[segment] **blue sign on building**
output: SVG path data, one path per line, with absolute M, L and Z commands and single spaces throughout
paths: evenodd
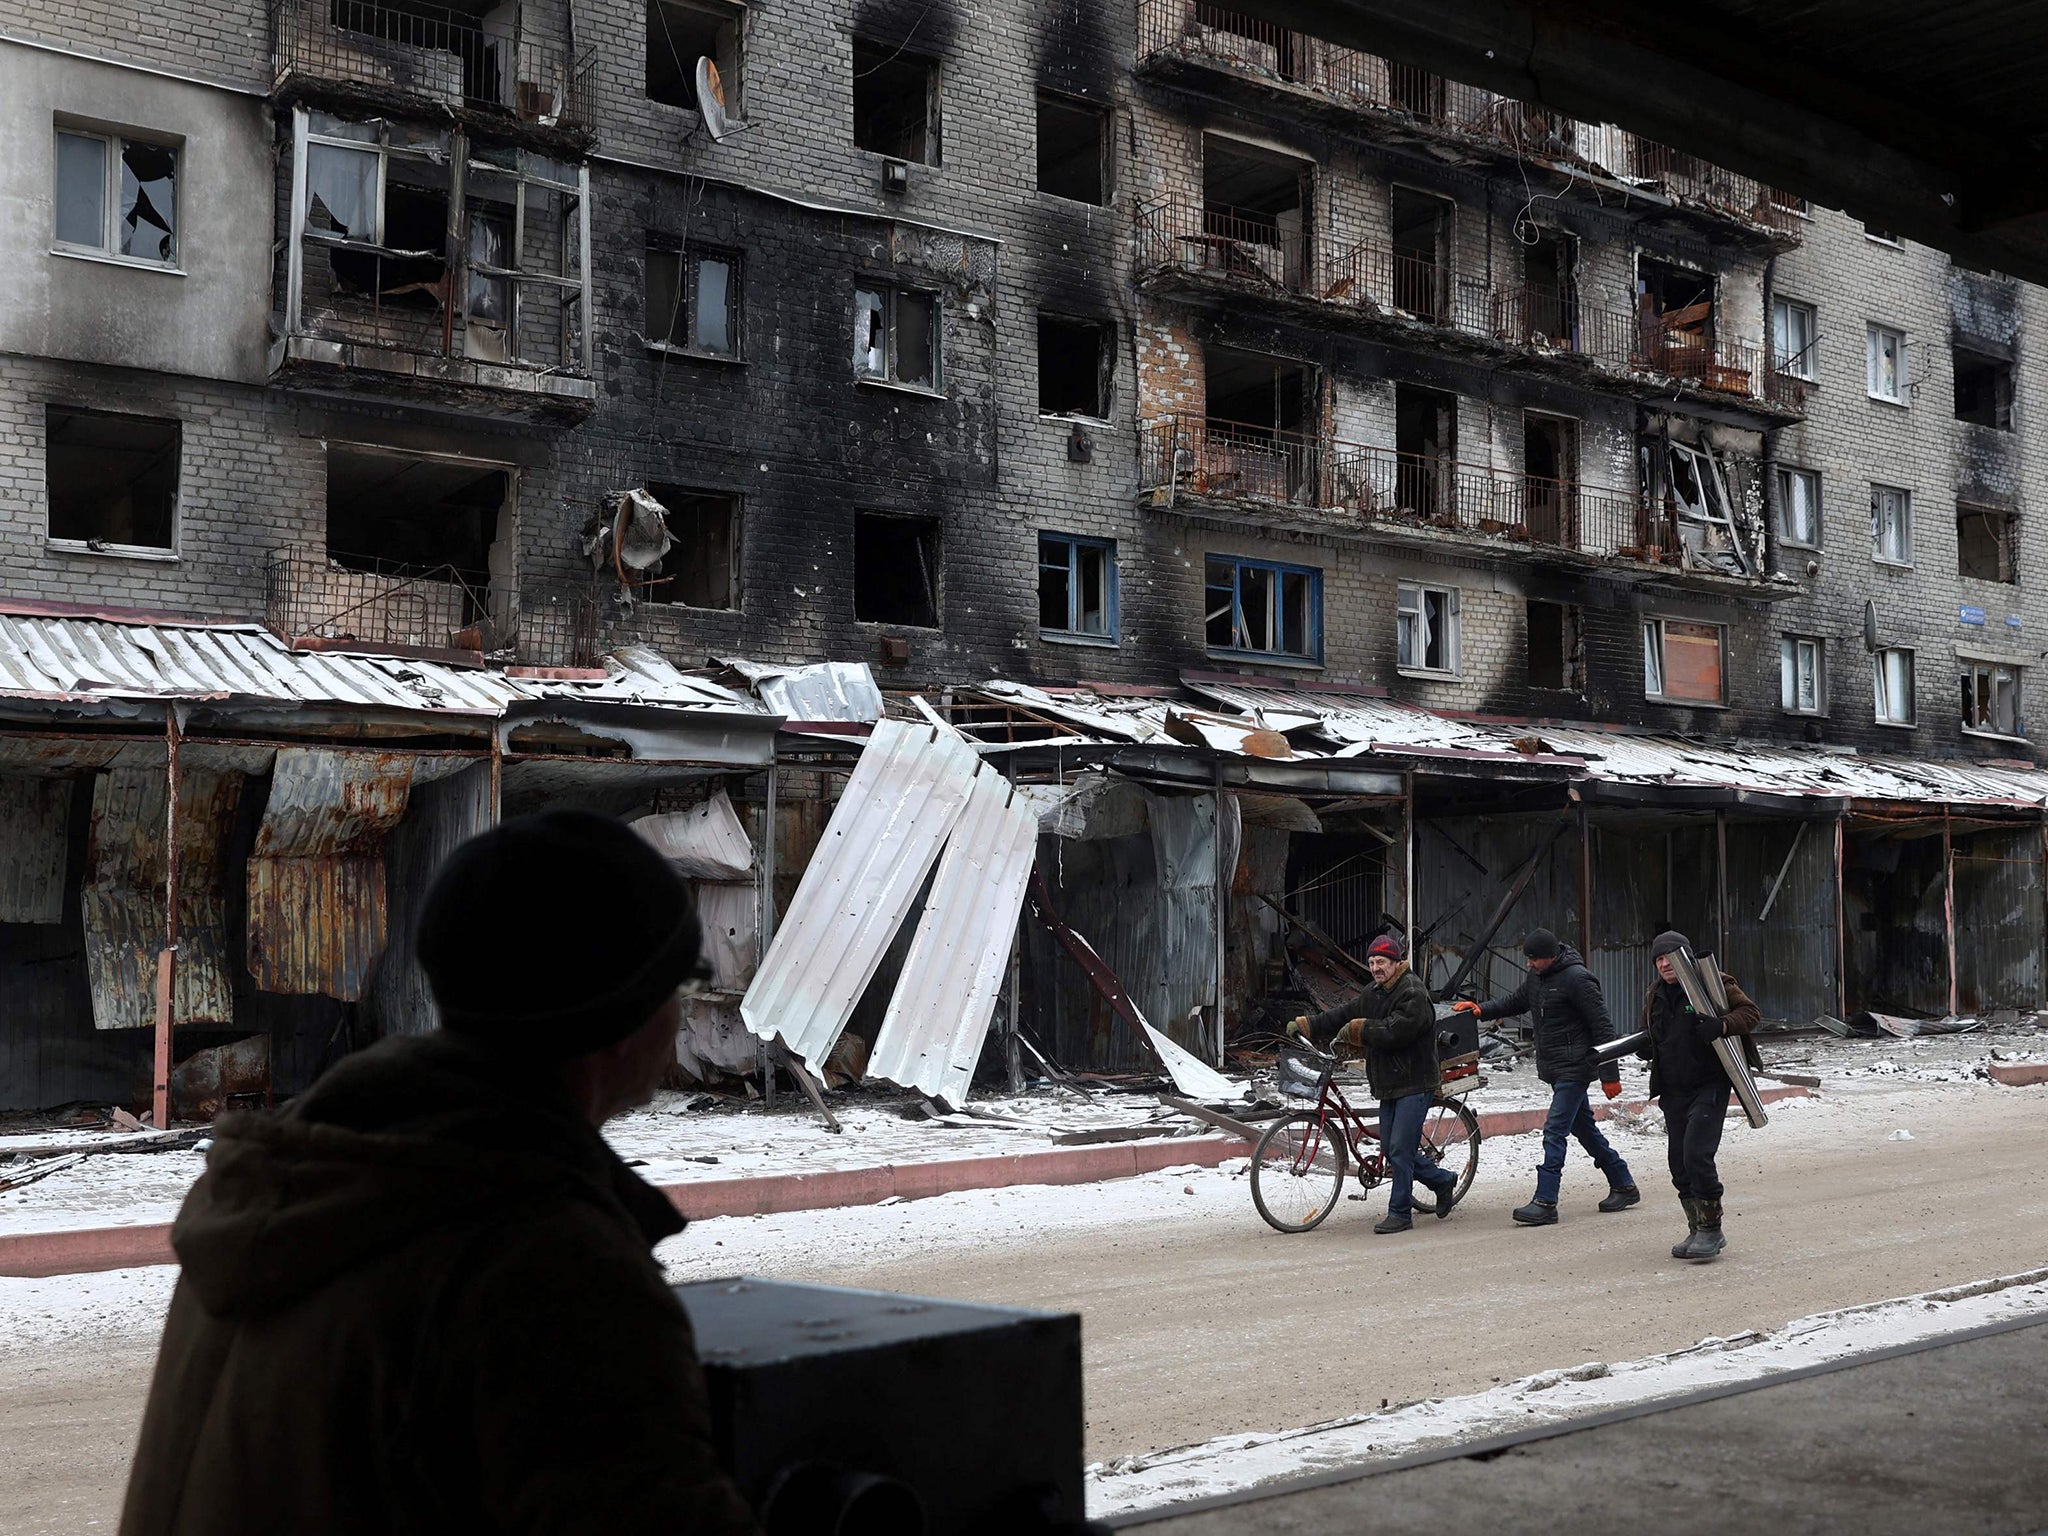
M 1964 605 L 1959 607 L 1959 624 L 1967 626 L 1984 626 L 1986 622 L 1986 615 L 1983 608 Z
M 2007 614 L 2005 622 L 2008 627 L 2016 630 L 2022 628 L 2022 616 L 2018 614 Z

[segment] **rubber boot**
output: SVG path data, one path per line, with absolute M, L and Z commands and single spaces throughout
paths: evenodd
M 1699 1224 L 1697 1207 L 1699 1203 L 1694 1198 L 1681 1196 L 1681 1204 L 1684 1209 L 1688 1225 L 1687 1236 L 1672 1248 L 1671 1253 L 1675 1259 L 1684 1259 L 1689 1256 L 1688 1251 L 1692 1240 L 1699 1230 Z
M 1557 1224 L 1558 1218 L 1557 1202 L 1532 1199 L 1529 1203 L 1512 1211 L 1512 1218 L 1515 1223 L 1526 1226 Z
M 1618 1213 L 1639 1203 L 1641 1197 L 1637 1185 L 1631 1184 L 1624 1187 L 1611 1189 L 1609 1195 L 1598 1202 L 1597 1209 L 1602 1213 Z
M 1718 1199 L 1697 1201 L 1699 1226 L 1687 1242 L 1683 1256 L 1689 1260 L 1699 1262 L 1711 1260 L 1719 1255 L 1725 1248 L 1725 1241 L 1722 1231 L 1722 1202 Z

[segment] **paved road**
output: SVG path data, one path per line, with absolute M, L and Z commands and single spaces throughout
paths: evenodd
M 1832 1109 L 1790 1115 L 1755 1138 L 1732 1131 L 1724 1147 L 1731 1252 L 1711 1267 L 1675 1265 L 1666 1250 L 1683 1229 L 1667 1187 L 1653 1187 L 1661 1141 L 1631 1140 L 1647 1201 L 1624 1216 L 1595 1215 L 1596 1176 L 1575 1160 L 1565 1189 L 1566 1221 L 1553 1229 L 1513 1230 L 1506 1213 L 1527 1194 L 1527 1180 L 1502 1168 L 1529 1162 L 1528 1138 L 1492 1147 L 1471 1198 L 1448 1222 L 1389 1239 L 1370 1235 L 1371 1206 L 1346 1202 L 1319 1233 L 1283 1238 L 1260 1225 L 1245 1202 L 1192 1219 L 1092 1228 L 987 1250 L 943 1248 L 916 1258 L 814 1269 L 812 1279 L 964 1298 L 1081 1310 L 1085 1318 L 1092 1459 L 1170 1446 L 1237 1430 L 1288 1428 L 1415 1398 L 1471 1391 L 1552 1366 L 1638 1357 L 1824 1310 L 2048 1264 L 2048 1098 L 2037 1092 L 1947 1091 L 1849 1115 Z M 111 1529 L 150 1362 L 148 1346 L 129 1340 L 0 1360 L 0 1531 L 34 1533 Z M 1889 1144 L 1885 1127 L 1909 1118 L 1915 1140 Z

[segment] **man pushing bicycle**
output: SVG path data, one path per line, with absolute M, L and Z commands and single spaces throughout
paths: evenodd
M 1372 1229 L 1381 1235 L 1408 1231 L 1412 1225 L 1412 1186 L 1418 1179 L 1436 1195 L 1436 1216 L 1447 1217 L 1454 1203 L 1457 1179 L 1449 1170 L 1418 1158 L 1426 1112 L 1441 1081 L 1437 1064 L 1435 1008 L 1422 981 L 1406 964 L 1401 940 L 1385 934 L 1370 944 L 1365 961 L 1374 981 L 1356 999 L 1313 1017 L 1297 1017 L 1286 1031 L 1315 1043 L 1318 1032 L 1363 1049 L 1370 1090 L 1379 1101 L 1379 1141 L 1392 1170 L 1387 1213 Z

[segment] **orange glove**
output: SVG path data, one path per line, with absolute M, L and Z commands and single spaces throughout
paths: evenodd
M 1602 1080 L 1602 1088 L 1607 1098 L 1611 1100 L 1619 1097 L 1622 1091 L 1622 1086 L 1619 1081 Z
M 1481 1005 L 1475 1001 L 1468 999 L 1457 999 L 1451 1005 L 1454 1011 L 1471 1014 L 1477 1016 L 1481 1011 Z

